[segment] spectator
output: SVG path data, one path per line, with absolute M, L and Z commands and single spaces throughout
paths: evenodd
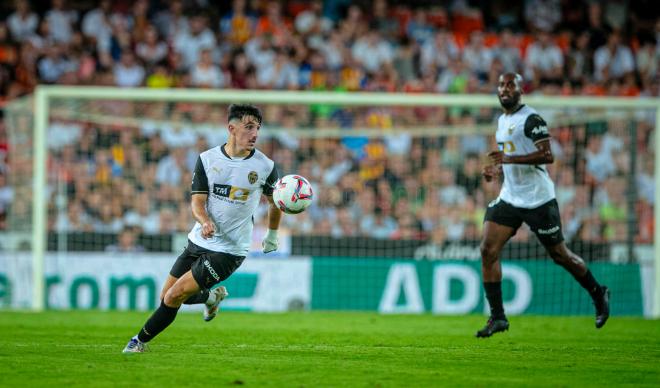
M 648 82 L 653 79 L 658 75 L 658 65 L 660 62 L 660 48 L 656 43 L 656 39 L 653 37 L 648 37 L 641 40 L 641 45 L 636 54 L 636 61 L 637 67 L 640 77 L 644 82 Z
M 447 168 L 439 169 L 438 178 L 439 187 L 437 191 L 437 194 L 441 203 L 445 205 L 452 206 L 461 204 L 465 202 L 467 194 L 467 192 L 465 188 L 456 184 L 456 173 L 452 170 Z
M 532 32 L 544 32 L 546 33 L 554 31 L 561 21 L 561 7 L 560 0 L 525 0 L 524 12 L 525 20 Z
M 158 33 L 155 27 L 151 26 L 145 29 L 144 39 L 137 43 L 135 52 L 138 58 L 150 68 L 156 64 L 164 60 L 168 54 L 168 49 L 167 44 L 159 39 Z
M 46 48 L 46 56 L 40 60 L 38 64 L 39 76 L 42 81 L 46 83 L 56 83 L 66 72 L 75 71 L 76 65 L 64 56 L 62 48 L 58 45 L 54 45 Z
M 198 61 L 200 52 L 205 48 L 213 50 L 216 45 L 216 40 L 214 34 L 207 26 L 207 18 L 202 15 L 197 15 L 191 18 L 189 30 L 179 30 L 174 37 L 173 46 L 175 51 L 182 55 L 184 66 L 189 70 Z
M 382 39 L 378 31 L 372 28 L 367 34 L 356 41 L 352 47 L 352 56 L 369 72 L 375 73 L 382 70 L 383 66 L 391 65 L 393 58 L 393 51 L 390 43 Z
M 427 9 L 419 8 L 414 11 L 413 16 L 408 22 L 406 28 L 407 36 L 418 44 L 422 45 L 433 38 L 434 30 L 432 26 L 427 22 Z
M 567 75 L 570 81 L 576 83 L 584 84 L 593 72 L 592 59 L 592 53 L 589 47 L 590 35 L 588 31 L 583 31 L 572 40 L 570 50 L 567 56 Z
M 437 82 L 436 91 L 442 93 L 464 93 L 466 90 L 469 77 L 470 76 L 469 71 L 460 58 L 457 58 L 450 61 L 449 66 L 440 72 Z
M 649 204 L 653 205 L 655 198 L 655 182 L 654 178 L 655 174 L 654 172 L 655 168 L 653 158 L 645 158 L 642 163 L 642 167 L 637 177 L 637 189 L 640 197 Z
M 298 88 L 298 70 L 292 61 L 288 53 L 283 49 L 276 49 L 275 54 L 274 61 L 266 65 L 260 67 L 257 71 L 256 79 L 258 87 L 266 89 L 287 89 L 294 90 Z
M 548 82 L 557 82 L 561 79 L 564 62 L 563 55 L 560 48 L 553 42 L 550 34 L 544 31 L 539 33 L 537 39 L 527 50 L 525 59 L 526 67 L 526 77 L 541 83 Z
M 178 147 L 173 149 L 170 155 L 163 158 L 158 164 L 156 175 L 156 182 L 160 184 L 164 184 L 173 186 L 177 186 L 181 182 L 181 177 L 186 168 L 186 158 L 185 149 L 182 147 Z
M 137 243 L 137 233 L 134 229 L 130 228 L 124 228 L 119 233 L 117 237 L 117 242 L 106 246 L 105 251 L 109 253 L 137 253 L 144 252 L 145 248 L 141 245 Z
M 295 26 L 295 30 L 302 35 L 311 37 L 307 42 L 310 46 L 315 47 L 322 35 L 327 34 L 332 30 L 333 24 L 331 20 L 323 16 L 322 11 L 323 3 L 319 0 L 313 0 L 307 9 L 301 12 L 296 16 L 294 24 Z
M 189 27 L 189 18 L 183 14 L 184 7 L 182 0 L 170 0 L 168 9 L 160 11 L 155 15 L 154 23 L 160 35 L 164 37 L 171 44 L 177 36 L 184 36 L 188 33 Z
M 434 70 L 442 71 L 448 67 L 449 67 L 453 60 L 459 57 L 459 50 L 451 34 L 448 31 L 443 30 L 436 32 L 434 39 L 428 41 L 422 46 L 421 53 L 421 69 L 423 73 L 431 73 L 436 71 Z
M 136 61 L 133 52 L 128 51 L 122 54 L 120 63 L 116 64 L 113 72 L 116 85 L 122 87 L 133 87 L 142 85 L 145 77 L 145 69 Z
M 520 49 L 518 45 L 517 38 L 510 30 L 506 29 L 500 35 L 499 44 L 494 48 L 493 53 L 494 58 L 498 59 L 502 65 L 502 70 L 498 73 L 507 72 L 521 72 L 522 68 L 522 59 Z
M 68 9 L 66 5 L 66 0 L 52 0 L 52 9 L 47 12 L 45 16 L 45 19 L 50 27 L 50 36 L 56 43 L 67 45 L 72 43 L 75 24 L 78 22 L 78 13 L 74 10 Z
M 18 42 L 22 42 L 29 38 L 36 33 L 39 21 L 38 15 L 31 11 L 29 1 L 27 0 L 15 0 L 16 11 L 7 17 L 7 25 L 11 34 L 13 39 Z
M 604 182 L 607 177 L 614 174 L 616 171 L 616 166 L 613 162 L 613 158 L 612 151 L 621 149 L 622 144 L 620 140 L 610 137 L 591 136 L 588 140 L 587 149 L 585 153 L 586 163 L 586 170 L 596 181 L 600 183 Z
M 470 34 L 470 39 L 463 51 L 463 61 L 469 70 L 477 75 L 480 79 L 485 80 L 493 59 L 493 54 L 491 50 L 485 46 L 483 33 L 479 31 L 475 31 Z
M 256 22 L 256 18 L 255 15 L 248 11 L 246 0 L 232 0 L 232 9 L 220 19 L 220 33 L 231 43 L 238 46 L 245 44 L 253 36 Z
M 219 67 L 213 63 L 211 49 L 205 48 L 200 51 L 200 60 L 192 67 L 190 77 L 192 86 L 207 88 L 222 88 L 225 84 L 224 76 Z
M 93 40 L 96 43 L 98 52 L 110 52 L 110 41 L 112 34 L 111 12 L 112 2 L 109 0 L 100 0 L 98 7 L 90 11 L 83 17 L 82 26 L 82 32 L 84 36 Z
M 250 62 L 248 58 L 242 50 L 238 50 L 234 55 L 230 67 L 231 81 L 231 85 L 233 88 L 244 89 L 254 89 L 257 87 L 256 78 L 256 73 L 254 67 Z
M 159 216 L 158 212 L 154 210 L 154 202 L 147 192 L 142 192 L 136 195 L 134 206 L 124 214 L 123 221 L 124 225 L 138 229 L 145 234 L 157 234 L 160 228 L 159 221 Z
M 438 226 L 432 231 L 430 240 L 424 245 L 417 248 L 414 253 L 414 258 L 417 260 L 436 260 L 445 259 L 443 252 L 443 248 L 446 242 L 447 237 L 447 233 L 444 227 Z
M 388 4 L 387 0 L 376 0 L 372 2 L 371 15 L 371 23 L 387 41 L 396 41 L 402 36 L 402 27 L 399 19 L 398 21 L 395 15 L 391 10 Z M 402 12 L 407 12 L 404 10 L 399 10 Z M 404 6 L 400 8 L 406 7 Z
M 283 41 L 288 36 L 291 29 L 291 23 L 289 19 L 282 14 L 282 7 L 281 3 L 277 1 L 268 2 L 266 6 L 266 13 L 259 18 L 257 22 L 255 33 L 257 36 L 266 35 L 272 36 L 279 41 Z
M 397 230 L 398 226 L 395 220 L 390 216 L 383 212 L 383 210 L 376 207 L 373 214 L 369 214 L 365 217 L 361 219 L 360 225 L 360 229 L 363 234 L 370 237 L 384 239 L 389 238 Z
M 610 34 L 606 45 L 598 48 L 594 54 L 594 78 L 599 81 L 603 81 L 610 78 L 621 78 L 634 70 L 634 59 L 631 50 L 626 46 L 621 43 L 621 38 L 619 33 L 615 31 Z
M 623 30 L 625 24 L 629 17 L 628 1 L 620 0 L 608 0 L 604 6 L 604 13 L 603 18 L 608 27 L 612 30 L 621 31 Z
M 607 30 L 603 23 L 601 2 L 592 1 L 587 4 L 588 10 L 587 16 L 588 16 L 588 30 L 590 37 L 590 48 L 593 52 L 607 42 Z
M 319 49 L 323 56 L 328 70 L 334 71 L 340 69 L 344 63 L 346 57 L 350 55 L 347 51 L 346 47 L 339 32 L 333 30 L 330 34 L 329 38 Z

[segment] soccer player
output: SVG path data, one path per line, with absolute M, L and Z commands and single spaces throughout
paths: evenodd
M 161 304 L 146 322 L 137 335 L 130 339 L 123 353 L 144 353 L 146 344 L 173 322 L 182 304 L 205 303 L 204 320 L 209 321 L 215 317 L 219 304 L 227 295 L 225 288 L 217 285 L 228 278 L 242 263 L 249 249 L 253 227 L 253 216 L 263 193 L 271 204 L 268 211 L 268 232 L 262 243 L 264 253 L 275 251 L 278 247 L 277 233 L 282 213 L 272 200 L 273 186 L 279 177 L 273 161 L 255 148 L 262 119 L 259 109 L 251 105 L 230 105 L 228 117 L 228 140 L 226 144 L 212 148 L 200 154 L 193 174 L 191 207 L 196 223 L 188 235 L 188 245 L 175 262 L 165 283 L 161 295 Z
M 524 222 L 530 227 L 555 263 L 567 270 L 590 295 L 595 305 L 596 312 L 595 325 L 598 329 L 605 324 L 609 316 L 609 289 L 598 283 L 582 259 L 566 247 L 561 228 L 561 222 L 553 184 L 544 165 L 554 162 L 550 144 L 550 137 L 546 123 L 534 109 L 521 103 L 521 91 L 522 76 L 514 73 L 505 73 L 499 77 L 498 97 L 504 112 L 499 118 L 496 136 L 498 150 L 489 152 L 488 156 L 492 164 L 483 168 L 482 173 L 487 182 L 504 174 L 503 184 L 498 198 L 490 203 L 486 211 L 481 247 L 483 281 L 486 297 L 490 305 L 491 315 L 486 325 L 476 333 L 476 337 L 489 337 L 495 333 L 508 330 L 509 324 L 504 312 L 501 287 L 502 273 L 499 255 L 504 245 Z

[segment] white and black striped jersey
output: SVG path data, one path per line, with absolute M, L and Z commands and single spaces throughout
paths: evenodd
M 499 198 L 516 207 L 533 209 L 555 198 L 554 185 L 544 165 L 503 164 L 504 182 L 502 186 Z M 546 123 L 533 108 L 523 105 L 518 110 L 511 114 L 503 114 L 499 117 L 496 138 L 499 149 L 507 155 L 523 155 L 532 153 L 538 150 L 535 145 L 536 143 L 551 138 Z
M 254 221 L 253 216 L 258 205 L 262 194 L 272 195 L 274 185 L 279 177 L 274 162 L 260 151 L 255 149 L 245 158 L 232 158 L 226 153 L 223 145 L 208 150 L 200 154 L 194 171 L 192 185 L 192 195 L 201 193 L 208 194 L 206 209 L 209 216 L 215 224 L 216 232 L 210 239 L 203 238 L 201 234 L 201 224 L 197 222 L 188 235 L 189 240 L 199 246 L 213 251 L 227 253 L 239 256 L 246 256 L 249 250 Z

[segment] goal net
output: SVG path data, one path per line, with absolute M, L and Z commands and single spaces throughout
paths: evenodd
M 499 182 L 487 183 L 479 175 L 488 151 L 495 147 L 494 135 L 499 108 L 495 96 L 309 92 L 177 90 L 52 87 L 41 87 L 33 97 L 11 103 L 4 114 L 10 135 L 10 161 L 6 178 L 13 195 L 1 241 L 0 270 L 0 305 L 13 308 L 57 308 L 147 309 L 154 306 L 169 268 L 183 248 L 193 222 L 190 211 L 191 172 L 199 152 L 225 142 L 228 104 L 250 102 L 262 108 L 264 119 L 257 146 L 276 161 L 280 175 L 295 173 L 307 177 L 314 187 L 315 202 L 304 214 L 284 216 L 279 253 L 263 255 L 260 250 L 266 207 L 263 202 L 256 215 L 253 248 L 243 267 L 227 281 L 227 308 L 254 311 L 282 311 L 294 309 L 370 310 L 391 313 L 423 313 L 450 314 L 481 313 L 488 309 L 481 290 L 480 243 L 483 216 L 488 203 L 499 195 Z M 613 315 L 658 315 L 654 284 L 660 275 L 654 254 L 655 148 L 658 102 L 654 99 L 607 99 L 525 96 L 523 101 L 538 110 L 549 126 L 555 162 L 547 168 L 555 184 L 567 246 L 586 261 L 596 278 L 611 289 Z M 589 297 L 566 271 L 552 262 L 529 229 L 523 226 L 502 251 L 504 300 L 508 313 L 580 315 L 594 313 Z

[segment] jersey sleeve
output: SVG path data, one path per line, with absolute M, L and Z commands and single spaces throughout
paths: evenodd
M 263 194 L 268 196 L 272 196 L 275 184 L 279 178 L 279 174 L 278 172 L 275 164 L 273 164 L 273 167 L 271 172 L 268 177 L 267 177 L 264 185 L 262 185 Z
M 209 189 L 208 180 L 204 166 L 200 156 L 198 157 L 195 168 L 193 172 L 192 186 L 191 190 L 191 194 L 209 194 Z
M 538 114 L 531 114 L 527 119 L 524 126 L 524 130 L 525 136 L 529 137 L 534 143 L 551 138 L 546 123 Z

